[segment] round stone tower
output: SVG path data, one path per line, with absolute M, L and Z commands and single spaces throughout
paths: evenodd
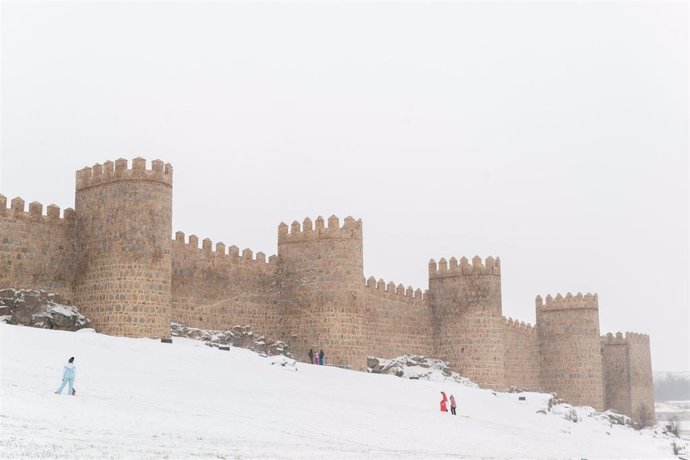
M 544 301 L 539 295 L 536 299 L 536 308 L 537 330 L 540 354 L 540 379 L 544 390 L 557 393 L 558 397 L 574 405 L 587 405 L 599 410 L 604 410 L 602 357 L 599 328 L 598 299 L 596 294 L 576 295 L 568 294 L 564 297 L 558 294 L 554 299 L 549 294 Z
M 342 228 L 337 217 L 330 216 L 326 228 L 323 217 L 318 217 L 313 225 L 310 218 L 305 219 L 302 226 L 296 221 L 289 227 L 283 223 L 279 226 L 278 245 L 278 260 L 282 283 L 281 289 L 285 311 L 285 323 L 286 339 L 297 356 L 304 359 L 311 347 L 316 351 L 323 348 L 328 363 L 363 370 L 366 366 L 366 353 L 363 345 L 364 323 L 364 289 L 362 235 L 362 221 L 347 217 Z
M 146 168 L 146 160 L 136 157 L 128 169 L 128 160 L 122 159 L 77 170 L 75 208 L 78 223 L 76 229 L 78 254 L 75 290 L 75 303 L 85 315 L 91 319 L 97 331 L 113 335 L 136 337 L 168 337 L 171 305 L 171 241 L 172 219 L 172 167 L 158 160 L 153 161 L 150 170 Z
M 498 389 L 505 387 L 504 354 L 505 327 L 502 315 L 500 261 L 489 256 L 484 263 L 480 257 L 473 257 L 471 265 L 464 256 L 459 262 L 453 257 L 448 261 L 441 259 L 438 264 L 432 259 L 429 265 L 429 287 L 433 316 L 434 338 L 434 348 L 437 356 L 449 362 L 452 368 L 481 386 Z

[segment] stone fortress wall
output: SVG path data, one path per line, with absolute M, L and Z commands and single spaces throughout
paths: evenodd
M 649 402 L 653 400 L 653 381 L 647 377 L 652 373 L 649 335 L 629 332 L 625 334 L 619 332 L 615 334 L 609 333 L 601 337 L 601 342 L 603 358 L 603 367 L 605 388 L 604 393 L 604 406 L 625 414 L 632 414 L 639 420 L 655 420 L 654 405 L 650 407 Z
M 54 205 L 47 206 L 45 215 L 43 205 L 37 202 L 30 203 L 28 213 L 25 209 L 25 201 L 21 198 L 13 198 L 8 209 L 6 197 L 0 195 L 0 286 L 28 289 L 38 288 L 58 294 L 69 299 L 73 298 L 76 216 L 74 210 L 70 208 L 65 209 L 61 215 L 60 208 Z
M 95 328 L 105 333 L 116 335 L 164 336 L 169 334 L 171 296 L 171 249 L 170 236 L 172 232 L 172 167 L 158 160 L 152 162 L 151 169 L 147 169 L 145 159 L 136 158 L 129 169 L 127 160 L 121 159 L 78 171 L 76 177 L 75 211 L 76 215 L 76 243 L 74 301 L 84 315 L 92 319 Z
M 509 386 L 554 392 L 571 403 L 614 409 L 652 424 L 654 415 L 649 337 L 641 334 L 600 336 L 597 295 L 568 295 L 536 299 L 537 323 L 531 325 L 505 318 L 502 313 L 500 260 L 492 257 L 430 260 L 428 292 L 363 275 L 363 221 L 347 217 L 342 224 L 336 216 L 279 225 L 276 256 L 205 240 L 178 231 L 172 240 L 172 167 L 155 159 L 147 169 L 146 161 L 138 157 L 131 162 L 121 159 L 77 171 L 75 210 L 48 206 L 44 216 L 42 204 L 32 202 L 27 213 L 23 199 L 13 198 L 8 209 L 6 198 L 0 194 L 0 286 L 51 291 L 73 301 L 102 333 L 138 337 L 167 337 L 171 319 L 198 328 L 229 329 L 235 325 L 250 325 L 254 332 L 285 341 L 296 356 L 305 357 L 308 348 L 325 349 L 328 363 L 363 370 L 368 355 L 389 358 L 412 352 L 448 360 L 453 368 L 483 386 L 501 389 Z
M 560 396 L 576 405 L 589 405 L 598 410 L 603 410 L 604 402 L 603 392 L 602 359 L 599 329 L 598 299 L 596 294 L 576 295 L 568 294 L 564 297 L 559 294 L 554 298 L 549 295 L 544 301 L 539 295 L 536 300 L 537 324 L 537 332 L 540 351 L 540 382 L 546 387 L 561 388 Z

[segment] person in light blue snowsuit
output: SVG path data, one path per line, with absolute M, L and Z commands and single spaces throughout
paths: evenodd
M 74 361 L 74 357 L 71 357 L 68 362 L 64 367 L 62 381 L 61 385 L 55 393 L 60 395 L 66 384 L 68 387 L 68 395 L 74 395 L 73 389 L 76 376 L 76 368 L 73 363 Z

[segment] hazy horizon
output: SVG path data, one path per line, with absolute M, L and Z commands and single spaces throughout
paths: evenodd
M 533 323 L 536 295 L 595 292 L 599 295 L 601 332 L 634 331 L 650 334 L 653 371 L 689 371 L 688 264 L 688 7 L 686 3 L 203 3 L 61 3 L 2 3 L 2 137 L 0 159 L 0 194 L 67 208 L 74 205 L 74 171 L 103 161 L 141 156 L 174 165 L 173 230 L 274 255 L 278 223 L 334 215 L 364 220 L 364 274 L 426 290 L 428 260 L 475 255 L 501 257 L 504 315 Z

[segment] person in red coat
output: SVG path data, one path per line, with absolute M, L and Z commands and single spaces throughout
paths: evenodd
M 447 406 L 446 403 L 448 400 L 446 395 L 445 392 L 441 391 L 442 396 L 442 400 L 440 402 L 440 408 L 441 412 L 448 412 Z

